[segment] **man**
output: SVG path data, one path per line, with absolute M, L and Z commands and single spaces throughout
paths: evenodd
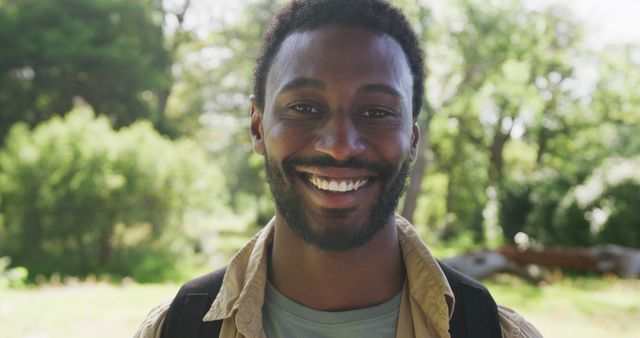
M 224 337 L 490 337 L 541 337 L 539 333 L 519 315 L 495 304 L 485 289 L 439 265 L 407 221 L 394 214 L 417 150 L 419 131 L 416 120 L 421 109 L 424 86 L 423 61 L 417 38 L 400 11 L 383 0 L 297 0 L 282 8 L 265 36 L 255 73 L 251 112 L 251 136 L 254 150 L 265 157 L 265 169 L 277 210 L 274 218 L 231 261 L 223 277 L 206 277 L 186 284 L 172 304 L 163 304 L 152 311 L 140 327 L 136 337 L 186 336 L 208 336 L 202 330 Z M 211 298 L 202 312 L 192 310 L 196 292 L 197 287 Z M 452 286 L 473 285 L 455 297 Z

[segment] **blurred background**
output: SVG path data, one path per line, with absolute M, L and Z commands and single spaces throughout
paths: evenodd
M 262 172 L 262 158 L 252 153 L 249 136 L 249 99 L 252 73 L 261 35 L 283 0 L 0 0 L 0 337 L 130 337 L 152 306 L 175 295 L 179 283 L 221 266 L 272 217 L 274 208 Z M 548 337 L 631 337 L 640 330 L 640 25 L 640 2 L 632 0 L 587 1 L 535 0 L 397 0 L 417 30 L 426 52 L 428 75 L 425 106 L 419 120 L 422 133 L 419 156 L 399 213 L 412 221 L 435 255 L 473 273 L 477 268 L 498 301 L 522 313 Z

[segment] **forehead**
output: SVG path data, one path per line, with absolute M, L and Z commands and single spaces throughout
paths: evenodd
M 358 28 L 341 25 L 325 25 L 311 30 L 296 32 L 289 35 L 283 42 L 273 61 L 267 77 L 266 89 L 267 101 L 270 94 L 277 92 L 280 86 L 297 78 L 313 78 L 327 84 L 337 83 L 346 84 L 379 83 L 392 86 L 410 97 L 413 81 L 407 59 L 399 43 L 390 36 Z

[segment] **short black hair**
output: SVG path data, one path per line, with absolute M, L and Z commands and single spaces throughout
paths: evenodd
M 260 110 L 264 110 L 266 79 L 273 60 L 284 40 L 292 33 L 311 30 L 326 24 L 340 24 L 356 27 L 390 36 L 400 44 L 406 56 L 413 77 L 413 97 L 412 108 L 413 118 L 416 119 L 422 108 L 424 88 L 424 64 L 422 52 L 418 38 L 402 12 L 397 8 L 385 0 L 294 0 L 280 9 L 275 18 L 264 35 L 254 74 L 253 85 L 253 92 L 256 104 Z

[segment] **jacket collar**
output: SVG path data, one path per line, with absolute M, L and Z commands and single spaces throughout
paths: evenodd
M 212 321 L 230 318 L 236 313 L 236 327 L 246 336 L 259 336 L 262 331 L 262 306 L 264 298 L 264 290 L 267 279 L 267 260 L 269 247 L 272 242 L 276 219 L 272 218 L 267 225 L 250 240 L 232 259 L 227 268 L 220 291 L 209 310 L 204 316 L 203 321 Z M 436 260 L 431 254 L 411 224 L 403 218 L 397 215 L 395 219 L 406 271 L 410 296 L 425 314 L 448 314 L 449 320 L 452 316 L 455 302 L 453 293 L 445 277 Z M 444 297 L 445 302 L 439 301 Z

